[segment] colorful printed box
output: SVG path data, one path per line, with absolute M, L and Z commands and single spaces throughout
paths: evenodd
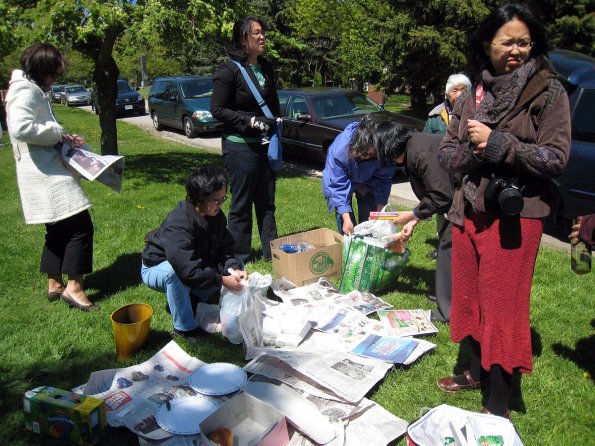
M 98 442 L 100 436 L 106 424 L 105 408 L 104 401 L 99 399 L 48 386 L 42 386 L 26 392 L 23 398 L 24 419 L 26 428 L 36 433 L 44 434 L 54 438 L 81 445 L 92 445 Z

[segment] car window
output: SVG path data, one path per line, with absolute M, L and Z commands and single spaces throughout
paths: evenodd
M 595 128 L 593 125 L 593 121 L 595 114 L 595 90 L 591 89 L 585 89 L 582 93 L 573 113 L 572 122 L 572 138 L 582 141 L 595 142 Z
M 213 87 L 213 83 L 211 79 L 194 79 L 190 80 L 180 81 L 180 87 L 184 98 L 196 98 L 210 96 L 212 93 Z
M 164 99 L 169 100 L 173 99 L 171 98 L 176 98 L 177 100 L 178 94 L 177 87 L 175 82 L 167 82 L 167 84 L 164 95 Z
M 155 82 L 150 92 L 150 96 L 157 97 L 155 98 L 163 99 L 166 85 L 166 83 L 162 81 L 159 81 Z
M 287 116 L 290 118 L 297 119 L 298 115 L 302 114 L 309 115 L 310 113 L 308 105 L 305 97 L 301 96 L 294 96 L 291 101 L 288 107 L 288 111 Z
M 281 115 L 284 116 L 288 116 L 285 112 L 285 108 L 288 100 L 289 95 L 287 93 L 283 92 L 278 92 L 278 96 L 280 105 Z
M 124 81 L 118 81 L 117 84 L 117 88 L 118 92 L 125 92 L 134 91 L 128 82 Z
M 73 87 L 66 87 L 65 91 L 68 93 L 76 93 L 85 92 L 87 91 L 84 87 L 80 86 L 75 86 Z
M 354 114 L 363 114 L 374 111 L 379 111 L 379 108 L 376 102 L 375 102 L 368 97 L 364 95 L 357 94 L 357 95 L 352 96 L 352 100 L 356 109 Z

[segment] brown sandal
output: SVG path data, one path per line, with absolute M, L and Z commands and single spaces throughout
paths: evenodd
M 438 387 L 443 390 L 450 393 L 455 393 L 464 390 L 474 390 L 481 389 L 482 381 L 475 381 L 467 369 L 463 374 L 458 376 L 441 378 L 437 382 Z M 459 384 L 455 382 L 455 378 L 465 378 L 468 382 L 465 384 Z

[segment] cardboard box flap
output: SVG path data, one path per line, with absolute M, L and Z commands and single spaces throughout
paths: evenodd
M 285 390 L 273 384 L 261 382 L 250 382 L 243 387 L 243 391 L 248 393 L 276 409 L 288 419 L 298 430 L 319 444 L 326 444 L 333 440 L 336 436 L 332 426 L 328 420 L 318 412 L 316 406 L 293 392 Z
M 294 234 L 270 241 L 273 270 L 273 276 L 277 278 L 284 277 L 298 286 L 303 286 L 317 281 L 320 276 L 339 280 L 342 267 L 342 236 L 338 233 L 327 228 L 321 228 L 313 230 Z M 284 244 L 294 244 L 304 242 L 313 245 L 314 249 L 293 253 L 287 253 L 279 248 Z

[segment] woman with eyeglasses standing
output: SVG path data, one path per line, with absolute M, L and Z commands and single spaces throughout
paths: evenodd
M 99 309 L 86 295 L 83 285 L 83 276 L 92 271 L 94 227 L 88 210 L 92 206 L 80 185 L 79 179 L 62 163 L 61 152 L 63 142 L 80 148 L 84 142 L 81 136 L 67 133 L 55 118 L 47 94 L 51 85 L 65 70 L 65 60 L 59 50 L 51 44 L 37 43 L 26 49 L 20 59 L 21 68 L 13 71 L 6 100 L 8 130 L 11 139 L 16 165 L 17 180 L 26 224 L 45 224 L 46 230 L 45 243 L 42 251 L 40 271 L 48 275 L 48 300 L 53 301 L 60 299 L 71 306 L 84 311 L 91 311 Z M 67 276 L 67 284 L 63 280 L 63 274 Z
M 236 257 L 247 263 L 251 256 L 252 224 L 252 208 L 254 207 L 262 249 L 262 255 L 265 260 L 271 260 L 270 242 L 278 237 L 275 216 L 275 201 L 276 173 L 269 167 L 267 154 L 268 146 L 265 142 L 276 129 L 276 121 L 266 118 L 235 61 L 243 65 L 274 117 L 280 117 L 280 108 L 273 68 L 262 56 L 265 50 L 265 40 L 266 28 L 263 21 L 255 17 L 248 17 L 234 23 L 231 41 L 228 46 L 227 51 L 231 60 L 225 62 L 216 71 L 213 78 L 214 86 L 211 101 L 211 114 L 224 124 L 222 139 L 222 153 L 224 165 L 230 180 L 231 202 L 229 212 L 229 229 L 236 242 Z
M 568 99 L 547 58 L 548 44 L 543 26 L 525 5 L 507 4 L 493 11 L 480 25 L 470 44 L 470 55 L 478 74 L 479 84 L 458 100 L 438 154 L 439 162 L 447 169 L 461 176 L 448 217 L 453 222 L 451 338 L 455 342 L 467 340 L 470 346 L 470 367 L 461 374 L 437 380 L 438 386 L 449 393 L 483 388 L 487 395 L 482 412 L 509 417 L 513 374 L 532 372 L 532 353 L 530 319 L 530 300 L 532 277 L 543 228 L 543 219 L 551 213 L 554 199 L 548 180 L 564 168 L 570 152 L 570 119 Z
M 144 284 L 155 290 L 166 293 L 168 309 L 173 319 L 174 333 L 187 338 L 199 338 L 205 333 L 198 322 L 200 315 L 195 315 L 197 299 L 205 302 L 220 292 L 222 286 L 232 291 L 239 291 L 243 288 L 239 281 L 247 278 L 243 263 L 233 256 L 234 250 L 234 241 L 227 227 L 227 221 L 221 207 L 227 198 L 227 176 L 222 169 L 207 165 L 199 168 L 188 177 L 186 183 L 186 198 L 178 203 L 157 229 L 147 234 L 142 258 L 141 275 Z M 237 270 L 237 274 L 230 275 L 229 268 Z

